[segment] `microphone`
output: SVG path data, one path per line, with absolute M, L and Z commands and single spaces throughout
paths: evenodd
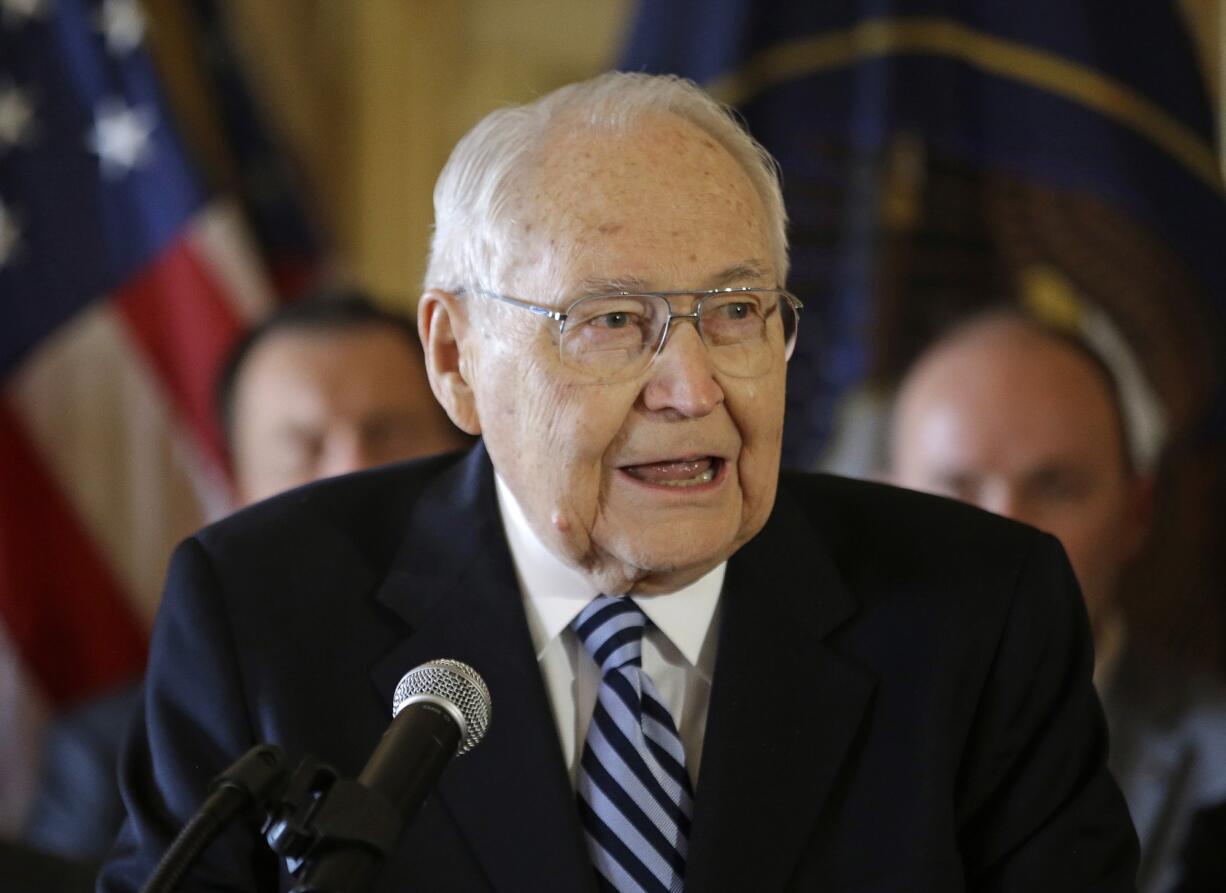
M 389 852 L 403 827 L 410 823 L 451 759 L 476 747 L 489 727 L 492 701 L 483 679 L 469 666 L 456 660 L 438 659 L 415 668 L 401 677 L 393 697 L 393 719 L 355 783 L 336 781 L 316 818 L 316 824 L 332 824 L 334 814 L 339 821 L 333 841 L 349 841 L 336 847 L 324 846 L 290 871 L 298 880 L 293 893 L 345 893 L 367 889 L 374 879 L 383 857 Z M 283 828 L 269 836 L 270 845 Z M 324 820 L 331 805 L 336 810 Z M 282 847 L 273 847 L 288 856 Z
M 397 807 L 406 824 L 410 822 L 449 761 L 455 756 L 468 752 L 481 741 L 489 725 L 491 713 L 491 699 L 484 681 L 470 666 L 456 660 L 440 659 L 424 664 L 406 673 L 399 682 L 393 695 L 393 720 L 359 777 L 359 783 L 382 794 Z

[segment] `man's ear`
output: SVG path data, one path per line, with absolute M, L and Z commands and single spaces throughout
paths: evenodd
M 417 307 L 417 323 L 424 351 L 427 372 L 432 391 L 455 425 L 467 433 L 478 436 L 481 432 L 474 393 L 468 379 L 471 363 L 464 350 L 471 349 L 468 326 L 467 307 L 462 299 L 451 293 L 432 289 L 423 294 Z

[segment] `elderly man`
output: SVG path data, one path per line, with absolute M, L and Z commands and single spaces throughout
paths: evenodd
M 1136 843 L 1120 796 L 1104 767 L 1104 726 L 1090 680 L 1090 642 L 1074 582 L 1055 539 L 960 505 L 865 484 L 778 473 L 786 365 L 800 305 L 786 290 L 785 218 L 773 163 L 724 110 L 691 85 L 676 79 L 614 73 L 489 116 L 459 143 L 436 186 L 436 227 L 419 320 L 432 386 L 453 420 L 484 442 L 468 453 L 300 490 L 198 534 L 176 553 L 154 642 L 149 690 L 124 773 L 130 816 L 100 889 L 133 890 L 206 791 L 208 778 L 260 739 L 312 754 L 356 775 L 387 724 L 394 684 L 407 669 L 441 656 L 471 663 L 488 682 L 496 714 L 484 742 L 452 764 L 385 866 L 379 890 L 1131 890 Z M 200 888 L 274 889 L 279 869 L 251 826 L 232 830 L 204 854 L 193 879 Z
M 1095 680 L 1103 698 L 1111 734 L 1110 765 L 1125 795 L 1143 845 L 1138 884 L 1143 891 L 1170 891 L 1178 879 L 1180 850 L 1196 811 L 1226 797 L 1226 695 L 1219 684 L 1163 660 L 1128 639 L 1118 603 L 1120 579 L 1143 544 L 1148 530 L 1156 444 L 1141 434 L 1140 416 L 1146 409 L 1141 383 L 1113 371 L 1102 357 L 1119 353 L 1095 349 L 1088 340 L 1009 311 L 992 311 L 962 322 L 927 350 L 904 379 L 898 395 L 891 449 L 893 478 L 902 485 L 955 497 L 1056 534 L 1066 549 L 1087 605 L 1096 644 Z M 1226 876 L 1218 877 L 1219 889 L 1226 889 Z

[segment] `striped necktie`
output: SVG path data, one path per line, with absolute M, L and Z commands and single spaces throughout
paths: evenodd
M 684 752 L 676 727 L 652 680 L 641 668 L 642 635 L 649 620 L 632 600 L 601 595 L 592 601 L 575 620 L 572 626 L 601 671 L 601 682 L 578 773 L 577 798 L 590 854 L 604 890 L 640 893 L 682 892 L 693 804 Z

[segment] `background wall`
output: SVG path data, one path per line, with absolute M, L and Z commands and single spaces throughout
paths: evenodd
M 501 104 L 521 101 L 608 67 L 615 59 L 634 0 L 362 0 L 354 4 L 325 0 L 227 0 L 236 38 L 246 55 L 254 84 L 301 162 L 321 216 L 340 249 L 344 261 L 362 284 L 398 303 L 413 304 L 422 272 L 432 213 L 430 199 L 433 182 L 454 142 L 481 116 Z M 1222 107 L 1224 0 L 1178 0 L 1193 27 L 1210 91 Z
M 431 194 L 434 181 L 454 143 L 477 119 L 501 104 L 524 101 L 564 83 L 583 78 L 608 67 L 615 58 L 631 4 L 630 0 L 366 0 L 342 4 L 329 0 L 229 0 L 234 34 L 248 59 L 254 83 L 303 164 L 323 220 L 357 279 L 380 295 L 408 305 L 416 301 L 432 219 Z

